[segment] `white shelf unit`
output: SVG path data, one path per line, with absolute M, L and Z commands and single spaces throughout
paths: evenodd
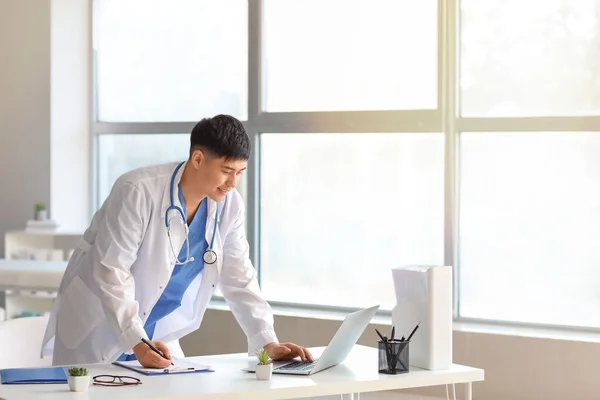
M 12 319 L 20 317 L 39 315 L 44 315 L 51 312 L 54 300 L 56 297 L 56 292 L 43 292 L 27 290 L 7 290 L 4 297 L 5 307 L 4 313 L 6 319 Z
M 83 234 L 72 232 L 50 231 L 8 231 L 5 235 L 5 258 L 9 260 L 20 259 L 25 259 L 43 261 L 67 261 L 71 251 L 75 249 Z M 58 250 L 62 251 L 62 257 L 52 259 L 51 250 Z
M 39 266 L 39 271 L 45 271 L 45 267 L 52 262 L 66 264 L 71 253 L 76 247 L 82 237 L 82 233 L 55 231 L 7 231 L 5 235 L 5 255 L 6 261 L 14 260 L 16 266 L 27 260 L 27 273 Z M 4 313 L 6 320 L 32 313 L 42 315 L 51 311 L 58 287 L 54 290 L 50 288 L 33 288 L 26 286 L 22 287 L 11 285 L 9 289 L 2 289 L 0 281 L 0 294 L 4 308 L 4 312 L 0 311 L 0 316 Z
M 30 315 L 44 314 L 50 312 L 67 265 L 66 261 L 57 262 L 26 260 L 12 260 L 0 259 L 0 306 L 2 310 L 0 314 L 0 320 Z

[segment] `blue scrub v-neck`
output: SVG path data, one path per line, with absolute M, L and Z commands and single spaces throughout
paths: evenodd
M 144 327 L 149 337 L 152 338 L 156 322 L 163 318 L 181 306 L 181 302 L 184 294 L 191 283 L 203 269 L 204 264 L 202 256 L 208 245 L 205 238 L 205 231 L 207 215 L 207 202 L 205 198 L 200 204 L 196 213 L 189 227 L 190 256 L 195 260 L 183 265 L 176 265 L 169 281 L 163 293 L 154 307 Z M 185 204 L 180 186 L 178 184 L 178 194 L 184 215 L 187 221 L 187 213 L 185 210 Z M 187 252 L 185 241 L 179 255 L 178 259 L 185 259 Z
M 205 237 L 207 214 L 207 200 L 205 197 L 201 202 L 189 228 L 190 257 L 194 257 L 194 261 L 188 263 L 183 265 L 175 265 L 169 281 L 161 296 L 153 308 L 144 326 L 147 335 L 152 340 L 156 324 L 161 319 L 165 317 L 181 306 L 181 302 L 186 291 L 190 284 L 201 272 L 204 266 L 203 255 L 208 245 Z M 187 213 L 181 188 L 178 184 L 178 196 L 184 212 L 184 216 L 187 221 Z M 178 260 L 185 260 L 187 253 L 185 241 L 179 253 Z M 122 361 L 135 359 L 135 355 L 123 355 L 117 360 Z

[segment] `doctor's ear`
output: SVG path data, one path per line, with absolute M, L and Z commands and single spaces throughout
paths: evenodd
M 207 157 L 202 149 L 195 149 L 192 153 L 190 157 L 190 160 L 195 167 L 197 167 L 204 162 L 206 162 Z

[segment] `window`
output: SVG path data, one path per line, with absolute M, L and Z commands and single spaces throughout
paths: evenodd
M 458 309 L 458 317 L 519 323 L 600 328 L 600 319 L 596 310 L 600 304 L 597 288 L 600 281 L 600 274 L 596 272 L 600 255 L 600 163 L 597 155 L 600 150 L 600 117 L 600 2 L 595 0 L 493 1 L 462 0 L 458 43 L 460 69 L 457 78 L 461 117 L 454 120 L 459 136 L 460 169 L 457 173 L 459 201 L 458 238 Z
M 380 304 L 382 308 L 391 309 L 396 301 L 390 281 L 392 267 L 416 263 L 443 264 L 444 158 L 444 138 L 442 134 L 392 134 L 261 134 L 261 216 L 260 259 L 263 292 L 270 299 L 283 302 L 291 301 L 308 304 L 357 307 Z M 350 297 L 349 293 L 361 293 Z
M 99 206 L 105 200 L 117 178 L 123 174 L 136 168 L 149 165 L 170 162 L 182 161 L 186 159 L 189 153 L 189 134 L 157 134 L 147 135 L 122 134 L 118 135 L 98 135 L 98 202 Z
M 247 75 L 248 67 L 247 48 L 248 16 L 246 0 L 230 0 L 224 1 L 200 0 L 95 0 L 94 6 L 97 100 L 98 119 L 102 121 L 121 122 L 159 122 L 196 121 L 202 116 L 224 113 L 231 114 L 241 119 L 247 119 Z
M 460 271 L 461 315 L 467 317 L 520 322 L 582 326 L 600 326 L 598 287 L 600 286 L 599 253 L 600 221 L 600 132 L 511 132 L 507 133 L 465 133 L 461 134 L 460 215 Z
M 444 263 L 444 163 L 445 143 L 441 113 L 438 0 L 425 0 L 410 4 L 393 0 L 285 0 L 231 0 L 225 1 L 175 0 L 96 0 L 94 11 L 96 102 L 97 197 L 99 206 L 118 176 L 138 166 L 178 160 L 187 156 L 187 140 L 195 121 L 224 112 L 242 119 L 256 147 L 246 173 L 247 228 L 254 265 L 260 270 L 261 285 L 268 301 L 338 307 L 358 307 L 379 303 L 389 311 L 394 303 L 393 287 L 387 284 L 394 266 L 412 263 Z M 338 286 L 342 279 L 349 290 L 364 293 L 350 302 Z M 394 204 L 387 213 L 381 210 L 382 201 Z M 299 284 L 306 288 L 316 284 L 311 292 L 294 289 Z
M 596 0 L 546 0 L 542 1 L 526 0 L 462 0 L 461 47 L 461 77 L 462 113 L 466 116 L 497 117 L 583 115 L 600 115 L 600 3 Z
M 597 297 L 600 225 L 600 163 L 595 155 L 600 153 L 600 0 L 425 0 L 408 2 L 393 0 L 95 0 L 94 17 L 97 197 L 100 204 L 118 175 L 138 166 L 186 158 L 190 131 L 198 119 L 224 112 L 241 118 L 255 146 L 241 190 L 247 203 L 247 230 L 253 264 L 259 269 L 260 284 L 269 302 L 328 307 L 359 307 L 380 303 L 385 314 L 395 305 L 390 269 L 407 264 L 442 264 L 455 266 L 455 314 L 457 318 L 600 328 Z
M 98 151 L 97 181 L 97 204 L 101 205 L 108 195 L 115 181 L 123 174 L 137 168 L 154 164 L 183 161 L 188 158 L 190 134 L 132 134 L 98 135 L 97 147 Z M 247 180 L 243 174 L 237 188 L 244 199 L 247 191 Z
M 438 97 L 437 88 L 437 0 L 423 0 L 409 2 L 394 0 L 362 0 L 358 1 L 338 0 L 266 0 L 264 4 L 264 39 L 266 91 L 266 111 L 319 111 L 436 109 Z

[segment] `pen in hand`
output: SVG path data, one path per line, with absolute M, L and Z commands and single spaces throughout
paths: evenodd
M 166 359 L 168 358 L 159 350 L 155 347 L 148 341 L 144 338 L 141 338 L 142 342 L 146 344 L 149 348 L 158 354 L 162 357 Z M 170 365 L 174 365 L 172 361 Z

